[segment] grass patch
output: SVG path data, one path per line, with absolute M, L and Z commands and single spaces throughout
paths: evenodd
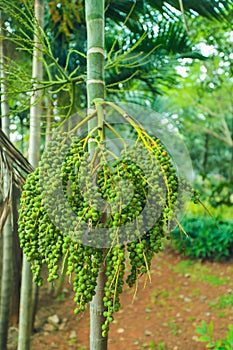
M 229 282 L 230 278 L 228 277 L 224 278 L 220 278 L 216 276 L 212 275 L 209 275 L 205 276 L 200 276 L 200 279 L 199 280 L 203 282 L 208 282 L 209 284 L 217 286 L 225 284 Z
M 233 294 L 228 294 L 226 295 L 220 295 L 217 303 L 213 302 L 210 303 L 210 306 L 214 309 L 224 309 L 230 307 L 233 309 Z
M 186 274 L 190 274 L 191 279 L 195 281 L 206 282 L 210 284 L 211 285 L 218 286 L 223 285 L 231 281 L 229 277 L 219 277 L 211 274 L 211 273 L 210 269 L 204 266 L 200 263 L 199 262 L 195 263 L 193 261 L 189 260 L 185 260 L 180 262 L 175 266 L 171 266 L 171 269 L 176 273 L 182 274 L 184 277 Z

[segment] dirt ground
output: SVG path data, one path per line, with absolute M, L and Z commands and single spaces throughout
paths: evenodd
M 215 339 L 225 338 L 229 323 L 233 325 L 233 262 L 223 263 L 216 263 L 196 261 L 192 262 L 175 253 L 168 248 L 163 252 L 156 256 L 153 261 L 151 273 L 151 282 L 147 281 L 146 288 L 144 276 L 140 279 L 136 296 L 134 299 L 135 289 L 126 288 L 121 298 L 122 307 L 119 312 L 115 315 L 115 319 L 110 329 L 109 336 L 109 350 L 134 350 L 147 349 L 170 350 L 199 350 L 206 349 L 206 344 L 198 341 L 199 336 L 196 332 L 196 327 L 203 319 L 208 325 L 212 320 L 214 327 L 213 335 Z M 40 289 L 40 297 L 36 322 L 36 330 L 32 337 L 31 350 L 49 350 L 53 349 L 64 350 L 72 349 L 79 350 L 89 350 L 89 311 L 79 315 L 74 315 L 73 310 L 75 306 L 73 298 L 72 286 L 66 281 L 63 291 L 59 297 L 54 298 L 49 295 L 47 285 Z M 53 315 L 54 323 L 47 319 Z

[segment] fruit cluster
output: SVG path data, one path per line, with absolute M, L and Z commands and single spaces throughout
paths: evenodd
M 40 273 L 43 264 L 47 264 L 49 272 L 47 280 L 52 281 L 59 276 L 60 257 L 63 256 L 63 265 L 67 265 L 67 274 L 73 277 L 73 288 L 75 292 L 76 312 L 83 311 L 94 295 L 99 268 L 104 263 L 106 270 L 106 281 L 104 290 L 105 320 L 103 327 L 103 335 L 107 334 L 110 323 L 113 319 L 113 313 L 119 309 L 120 305 L 119 299 L 124 281 L 126 260 L 130 262 L 131 269 L 125 281 L 132 288 L 140 275 L 149 272 L 153 255 L 161 250 L 161 241 L 164 236 L 169 236 L 169 227 L 176 220 L 177 213 L 182 205 L 182 185 L 170 158 L 160 141 L 145 134 L 131 147 L 125 146 L 120 155 L 113 155 L 99 136 L 80 139 L 61 132 L 51 142 L 38 168 L 28 176 L 21 199 L 19 224 L 20 242 L 24 252 L 31 263 L 34 279 L 38 284 L 42 284 Z M 94 150 L 91 155 L 87 148 L 90 141 Z

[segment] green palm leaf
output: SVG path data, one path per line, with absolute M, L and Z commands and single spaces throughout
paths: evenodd
M 233 0 L 223 0 L 219 1 L 213 0 L 182 0 L 183 7 L 186 14 L 199 15 L 211 19 L 215 19 L 220 21 L 225 20 L 231 20 L 230 14 L 232 14 Z M 132 29 L 133 26 L 139 25 L 138 22 L 139 18 L 144 15 L 150 13 L 148 10 L 156 10 L 166 15 L 170 20 L 178 17 L 179 15 L 175 10 L 181 11 L 180 0 L 140 0 L 136 2 L 135 8 L 131 17 L 130 16 L 131 21 L 129 21 L 127 25 Z M 107 16 L 113 19 L 117 22 L 124 22 L 126 16 L 134 5 L 135 1 L 133 0 L 123 0 L 119 1 L 115 0 L 107 0 Z M 151 17 L 151 21 L 154 15 L 152 12 Z M 133 24 L 133 19 L 136 23 Z

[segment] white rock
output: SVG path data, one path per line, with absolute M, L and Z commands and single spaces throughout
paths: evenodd
M 77 332 L 74 330 L 73 329 L 70 333 L 69 337 L 70 339 L 75 338 L 77 338 Z
M 54 325 L 58 325 L 60 322 L 60 321 L 59 317 L 55 314 L 53 315 L 49 317 L 48 317 L 47 321 L 49 321 L 47 322 Z
M 153 333 L 149 330 L 145 330 L 144 333 L 146 336 L 151 336 L 152 334 Z
M 43 326 L 43 330 L 49 332 L 51 332 L 55 330 L 55 329 L 54 325 L 47 323 Z
M 193 339 L 194 341 L 199 342 L 199 337 L 195 335 L 192 337 L 192 341 Z
M 187 297 L 185 297 L 184 300 L 186 302 L 191 302 L 191 299 Z
M 125 330 L 123 328 L 119 328 L 118 330 L 117 328 L 117 333 L 123 333 Z

